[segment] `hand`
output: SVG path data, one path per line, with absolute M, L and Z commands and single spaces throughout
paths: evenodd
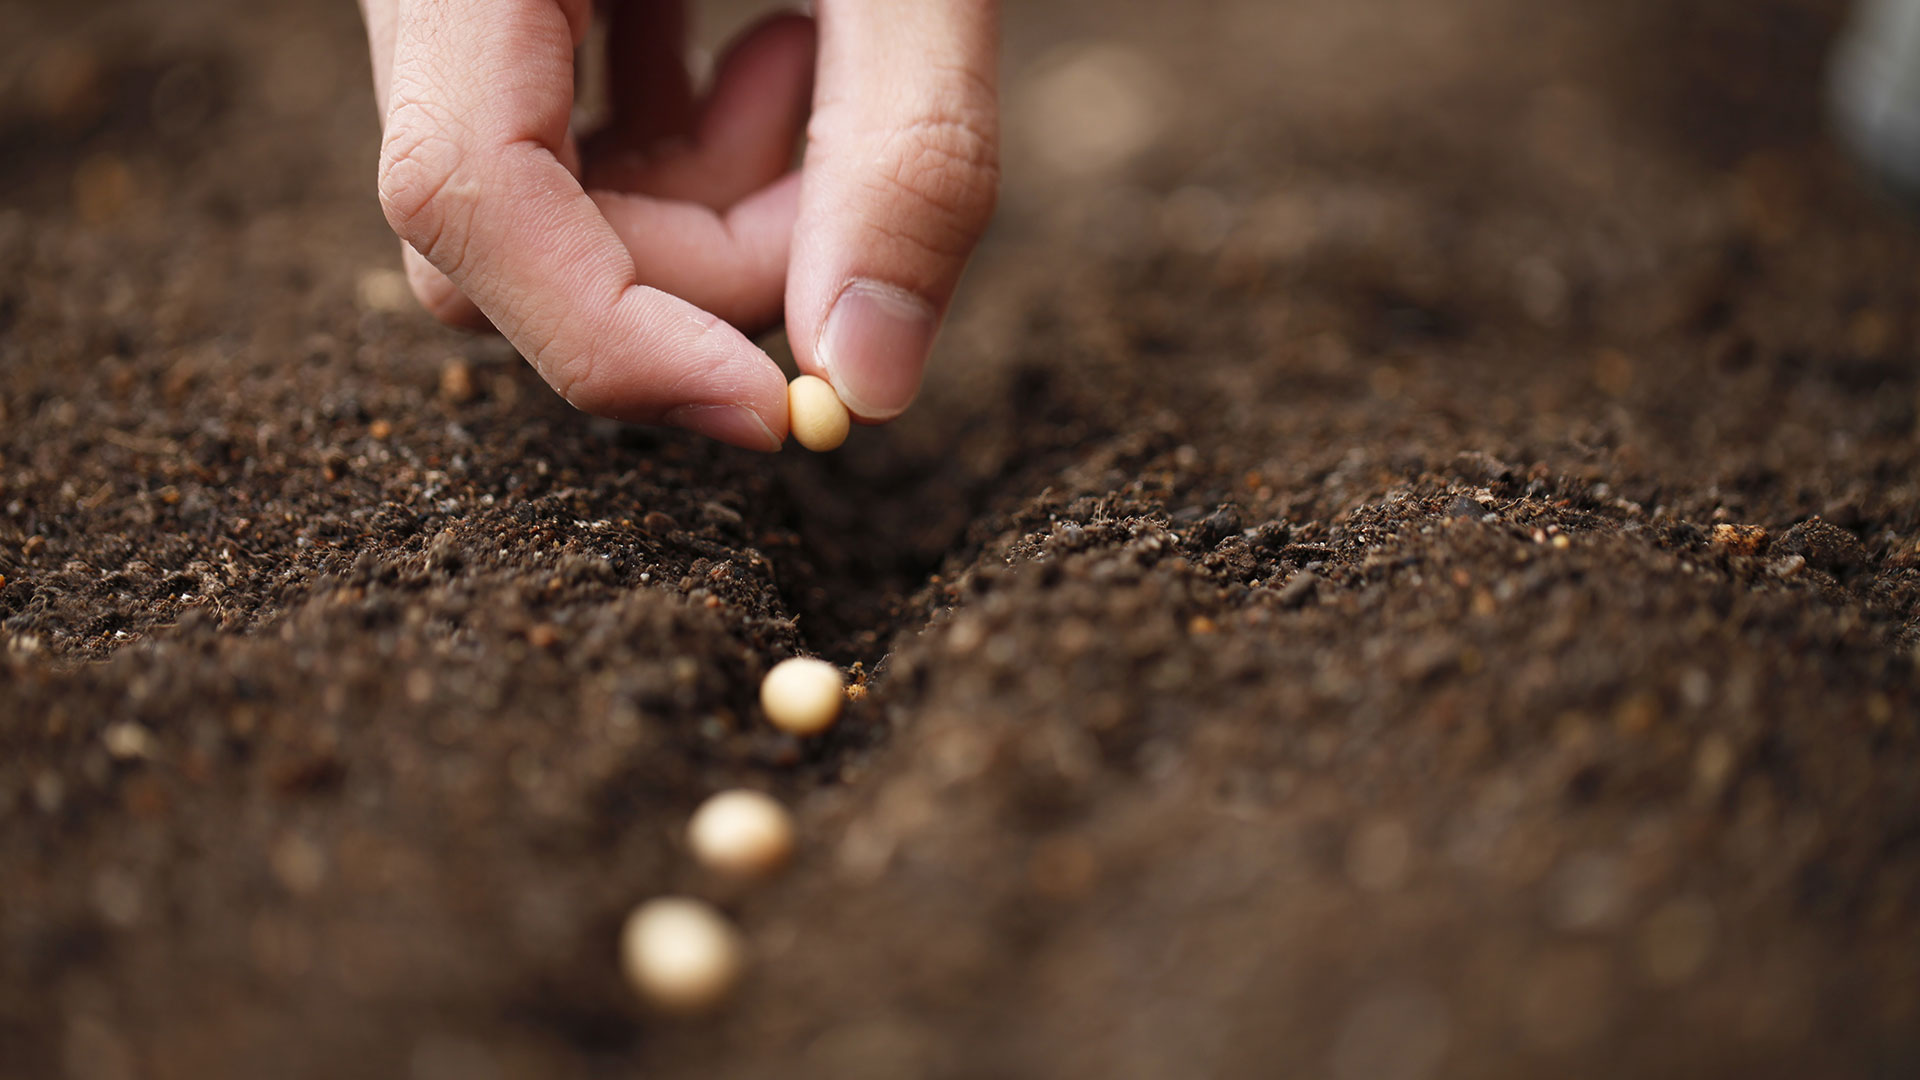
M 740 332 L 773 324 L 782 310 L 800 369 L 827 379 L 857 418 L 878 423 L 899 415 L 917 393 L 928 352 L 968 256 L 991 216 L 997 190 L 997 0 L 818 0 L 818 26 L 804 15 L 776 15 L 747 32 L 719 58 L 711 91 L 697 100 L 686 73 L 682 0 L 612 0 L 608 7 L 609 124 L 582 140 L 571 131 L 575 51 L 587 37 L 592 0 L 362 0 L 384 128 L 378 190 L 388 221 L 403 240 L 409 280 L 424 305 L 444 322 L 496 326 L 567 400 L 585 411 L 618 419 L 680 426 L 746 448 L 777 450 L 788 429 L 785 381 L 777 366 Z M 801 172 L 786 172 L 802 124 L 808 140 Z

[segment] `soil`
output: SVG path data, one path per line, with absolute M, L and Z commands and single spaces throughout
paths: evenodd
M 1822 57 L 1843 11 L 1825 0 L 1446 0 L 1007 4 L 1008 189 L 918 407 L 831 455 L 757 456 L 573 414 L 500 342 L 444 330 L 393 297 L 394 249 L 370 190 L 377 139 L 353 4 L 109 1 L 0 8 L 0 1072 L 9 1077 L 1104 1076 L 1915 1076 L 1920 1058 L 1920 231 L 1861 182 L 1820 129 Z M 665 891 L 710 896 L 739 919 L 757 962 L 733 1007 L 703 1022 L 649 1016 L 620 979 L 613 942 L 627 909 Z M 699 874 L 677 834 L 703 795 L 736 783 L 771 789 L 797 809 L 805 849 L 781 882 L 745 891 Z M 770 730 L 754 700 L 760 674 L 794 652 L 852 665 L 862 692 L 833 736 L 803 745 Z

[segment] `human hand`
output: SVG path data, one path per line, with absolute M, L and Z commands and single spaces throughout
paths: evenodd
M 928 352 L 967 258 L 991 216 L 997 190 L 997 0 L 819 0 L 817 20 L 789 13 L 761 21 L 719 57 L 711 91 L 697 99 L 687 73 L 683 0 L 612 0 L 606 6 L 610 117 L 605 129 L 579 139 L 569 126 L 574 102 L 574 52 L 587 38 L 593 0 L 362 0 L 384 128 L 378 190 L 417 297 L 446 323 L 496 326 L 568 402 L 598 416 L 683 427 L 745 448 L 777 450 L 788 429 L 786 383 L 778 367 L 740 332 L 772 325 L 782 310 L 799 368 L 827 379 L 857 419 L 880 423 L 901 413 L 917 392 Z M 792 145 L 804 124 L 808 142 L 801 171 L 788 173 Z

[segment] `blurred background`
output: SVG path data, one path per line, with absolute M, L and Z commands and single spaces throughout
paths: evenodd
M 1920 1071 L 1920 753 L 1914 647 L 1920 640 L 1920 236 L 1828 130 L 1829 57 L 1849 11 L 1839 0 L 1022 0 L 1006 3 L 1004 196 L 914 413 L 828 457 L 753 458 L 572 415 L 498 341 L 446 332 L 415 311 L 373 193 L 378 132 L 358 14 L 347 0 L 0 0 L 0 760 L 0 1073 L 22 1076 L 942 1076 L 1908 1076 Z M 701 889 L 675 845 L 687 808 L 721 782 L 770 786 L 796 807 L 806 848 L 790 879 L 764 894 L 722 897 L 762 961 L 734 1011 L 702 1025 L 663 1024 L 635 1009 L 610 945 L 625 909 L 657 891 Z M 839 739 L 804 753 L 755 729 L 751 687 L 766 657 L 802 649 L 883 672 Z M 709 49 L 763 6 L 702 5 Z

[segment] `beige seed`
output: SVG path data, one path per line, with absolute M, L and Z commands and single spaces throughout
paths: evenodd
M 635 989 L 651 1004 L 664 1011 L 683 1014 L 705 1013 L 723 1004 L 730 995 L 746 964 L 744 939 L 721 912 L 703 901 L 682 897 L 666 897 L 644 903 L 630 914 L 623 928 L 620 947 L 623 970 Z
M 823 379 L 810 375 L 801 375 L 789 385 L 789 421 L 792 434 L 804 448 L 817 452 L 826 452 L 837 448 L 846 440 L 850 427 L 849 413 L 830 384 Z
M 698 861 L 711 870 L 738 878 L 759 878 L 783 868 L 794 848 L 794 827 L 791 815 L 779 802 L 766 794 L 749 790 L 732 790 L 713 795 L 696 810 L 688 825 L 688 846 Z
M 819 734 L 832 725 L 838 717 L 845 699 L 844 681 L 838 669 L 822 660 L 795 657 L 778 663 L 766 676 L 761 687 L 761 703 L 770 723 L 791 734 L 804 736 Z

